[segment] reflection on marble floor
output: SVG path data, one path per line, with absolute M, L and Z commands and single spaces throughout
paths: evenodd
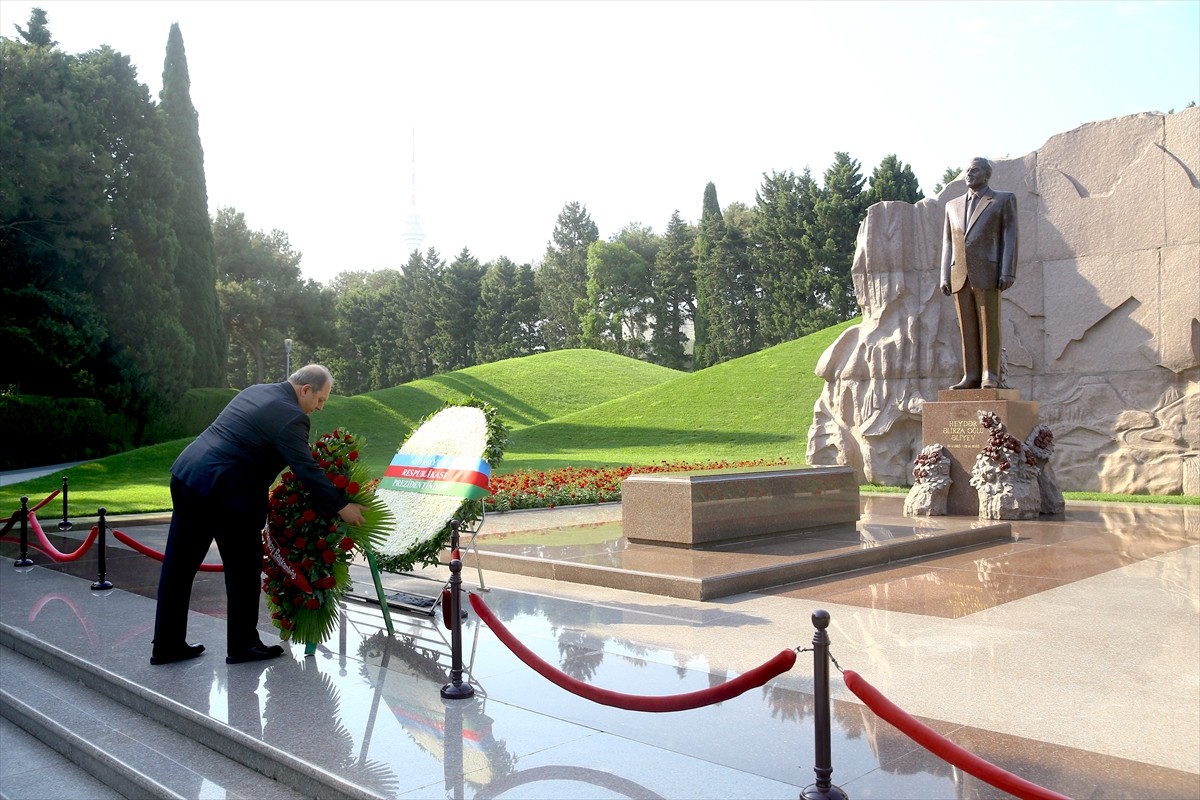
M 1115 709 L 1094 707 L 1085 725 L 1050 709 L 1044 682 L 1057 679 L 1061 693 L 1085 692 L 1066 704 L 1088 707 L 1106 694 L 1100 687 L 1128 658 L 1109 662 L 1112 640 L 1141 654 L 1141 672 L 1119 684 L 1136 688 L 1149 725 L 1177 724 L 1176 740 L 1200 722 L 1200 691 L 1187 695 L 1189 677 L 1200 673 L 1200 550 L 1193 512 L 1150 510 L 1144 531 L 1135 513 L 1086 506 L 1065 518 L 1016 527 L 1013 541 L 873 570 L 702 603 L 489 572 L 486 602 L 510 630 L 538 655 L 579 680 L 629 693 L 659 695 L 697 691 L 730 679 L 787 647 L 808 645 L 812 609 L 833 608 L 835 654 L 916 714 L 914 697 L 933 696 L 923 721 L 971 751 L 1037 783 L 1075 797 L 1200 797 L 1200 775 L 1187 751 L 1125 758 L 1130 738 L 1156 741 Z M 464 622 L 464 657 L 475 698 L 443 701 L 438 690 L 448 679 L 450 641 L 438 618 L 395 613 L 396 635 L 387 637 L 378 607 L 348 602 L 334 636 L 307 659 L 298 645 L 280 661 L 228 666 L 218 656 L 224 636 L 221 576 L 201 576 L 194 596 L 193 633 L 214 652 L 164 670 L 147 666 L 157 564 L 114 547 L 108 569 L 118 589 L 101 597 L 89 590 L 96 561 L 53 566 L 35 552 L 38 567 L 25 574 L 0 564 L 0 621 L 79 656 L 282 750 L 389 797 L 664 797 L 793 797 L 813 779 L 811 664 L 803 658 L 781 679 L 717 706 L 673 714 L 632 713 L 589 703 L 536 676 L 472 615 Z M 854 798 L 988 798 L 1005 796 L 924 751 L 840 691 L 833 705 L 834 780 Z M 1153 610 L 1155 628 L 1144 636 L 1173 643 L 1161 653 L 1133 638 L 1121 613 L 1143 615 Z M 1062 652 L 1063 664 L 1080 663 L 1080 673 L 1049 665 L 1057 655 L 1035 643 L 1053 640 L 1063 649 L 1093 637 L 1092 649 Z M 1077 585 L 1104 624 L 1090 632 L 1069 627 L 1091 624 L 1077 608 Z M 1168 661 L 1180 680 L 1158 699 Z M 398 576 L 386 576 L 390 589 L 413 589 Z M 208 796 L 213 788 L 200 781 L 191 797 Z M 1006 700 L 1024 682 L 1024 703 Z M 1069 608 L 1054 627 L 1035 628 Z M 11 559 L 14 546 L 4 543 L 0 555 Z M 1089 748 L 1066 745 L 1077 734 Z M 961 689 L 947 675 L 965 674 Z M 273 633 L 264 613 L 264 638 Z

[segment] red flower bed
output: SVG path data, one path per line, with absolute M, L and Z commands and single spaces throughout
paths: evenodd
M 732 461 L 686 462 L 661 462 L 650 465 L 595 468 L 578 468 L 570 467 L 549 471 L 522 471 L 491 477 L 489 488 L 492 494 L 484 500 L 487 511 L 503 511 L 620 501 L 621 497 L 621 481 L 633 474 L 711 470 L 731 468 L 786 465 L 791 462 L 785 458 Z

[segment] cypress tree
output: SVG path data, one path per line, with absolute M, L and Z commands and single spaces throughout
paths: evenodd
M 165 119 L 170 138 L 170 151 L 174 172 L 179 182 L 178 198 L 173 209 L 172 222 L 180 248 L 174 275 L 182 303 L 182 324 L 195 345 L 190 379 L 193 386 L 220 386 L 224 384 L 226 340 L 216 289 L 217 271 L 212 226 L 209 216 L 202 147 L 199 134 L 198 115 L 190 97 L 190 81 L 182 36 L 178 23 L 173 23 L 170 30 L 163 75 L 160 110 Z

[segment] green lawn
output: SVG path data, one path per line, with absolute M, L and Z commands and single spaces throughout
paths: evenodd
M 595 350 L 558 351 L 478 366 L 355 397 L 332 396 L 324 411 L 313 415 L 313 438 L 340 425 L 367 439 L 364 457 L 373 475 L 379 475 L 415 424 L 448 400 L 460 400 L 472 395 L 496 405 L 510 430 L 512 442 L 498 472 L 575 466 L 638 465 L 669 461 L 751 460 L 784 457 L 803 464 L 813 405 L 824 385 L 813 370 L 821 354 L 851 322 L 695 373 L 684 373 Z M 71 516 L 92 516 L 102 506 L 112 515 L 169 510 L 169 467 L 190 439 L 181 439 L 96 460 L 68 470 Z M 61 485 L 64 472 L 0 488 L 0 514 L 19 508 L 19 497 L 26 494 L 33 505 Z M 1071 498 L 1200 504 L 1200 498 L 1119 496 L 1079 493 Z M 40 516 L 48 520 L 62 513 L 57 499 Z M 887 487 L 864 487 L 865 491 L 887 491 Z

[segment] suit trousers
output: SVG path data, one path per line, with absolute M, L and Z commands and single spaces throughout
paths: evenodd
M 262 532 L 266 513 L 255 513 L 229 507 L 220 502 L 219 495 L 207 497 L 199 495 L 173 476 L 171 484 L 173 510 L 158 588 L 154 640 L 157 646 L 168 649 L 186 644 L 188 612 L 194 580 L 214 539 L 220 552 L 227 598 L 227 650 L 232 656 L 261 643 L 257 628 L 262 590 L 261 580 L 263 556 Z
M 968 281 L 954 296 L 962 341 L 963 375 L 967 378 L 979 380 L 985 371 L 999 378 L 1001 342 L 1000 338 L 1001 296 L 999 289 L 977 289 Z

